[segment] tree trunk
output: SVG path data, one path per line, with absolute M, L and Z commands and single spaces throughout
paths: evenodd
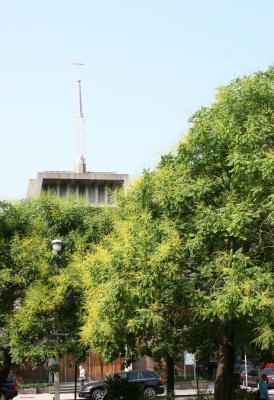
M 0 385 L 1 387 L 3 383 L 5 383 L 7 377 L 10 371 L 11 365 L 11 359 L 10 354 L 8 349 L 2 349 L 0 350 L 1 354 L 2 364 L 0 367 Z
M 216 377 L 215 386 L 215 392 L 214 396 L 215 400 L 232 400 L 233 384 L 234 357 L 233 335 L 231 331 L 227 325 L 221 333 L 220 341 L 219 356 L 219 360 Z
M 78 369 L 76 357 L 75 356 L 74 372 L 74 400 L 76 400 L 77 396 L 77 379 Z
M 174 396 L 174 357 L 169 355 L 167 355 L 166 361 L 167 379 L 167 395 L 170 396 Z

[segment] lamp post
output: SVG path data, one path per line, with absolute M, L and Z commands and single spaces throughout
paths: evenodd
M 55 239 L 51 241 L 52 249 L 53 253 L 56 254 L 61 250 L 62 242 L 62 241 L 58 239 Z
M 248 380 L 247 367 L 247 356 L 245 351 L 245 356 L 244 360 L 245 366 L 245 385 L 247 388 L 248 384 Z
M 60 400 L 60 387 L 59 374 L 59 370 L 56 370 L 54 373 L 54 400 Z M 55 239 L 51 241 L 53 255 L 57 255 L 60 250 L 61 250 L 62 242 L 62 241 L 58 239 Z M 58 367 L 59 361 L 59 354 L 58 354 L 55 360 L 55 363 Z M 55 264 L 55 269 L 56 273 L 58 271 L 58 267 L 56 263 Z

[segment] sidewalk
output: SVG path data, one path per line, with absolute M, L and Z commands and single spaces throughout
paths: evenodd
M 20 394 L 13 400 L 53 400 L 54 395 L 52 394 L 45 393 L 41 394 Z M 192 399 L 196 397 L 197 391 L 194 389 L 184 389 L 182 390 L 175 390 L 175 391 L 176 400 L 184 399 L 182 400 L 191 399 Z M 74 400 L 74 393 L 61 393 L 60 396 L 60 400 Z M 274 389 L 269 389 L 269 398 L 270 400 L 274 399 Z M 208 393 L 213 393 L 214 389 L 213 383 L 209 383 L 209 388 L 207 390 Z M 78 393 L 76 399 L 79 400 L 84 400 L 78 396 Z M 160 400 L 162 396 L 158 396 L 159 400 Z
M 44 393 L 42 394 L 20 394 L 13 400 L 53 400 L 54 394 Z M 197 393 L 197 389 L 175 389 L 175 395 L 178 400 L 182 398 L 186 399 L 195 397 Z M 60 400 L 74 400 L 74 392 L 70 392 L 72 393 L 60 393 Z M 207 390 L 208 393 L 213 393 L 214 389 L 214 383 L 209 383 L 209 386 Z M 165 395 L 160 395 L 156 397 L 160 399 Z M 78 397 L 78 393 L 76 399 L 81 400 L 79 399 L 83 400 L 85 399 Z
M 45 393 L 43 394 L 26 394 L 22 395 L 20 394 L 13 400 L 53 400 L 54 395 L 52 394 Z M 191 399 L 196 396 L 196 391 L 192 389 L 188 389 L 190 390 L 175 390 L 175 392 L 176 400 L 185 399 L 183 400 L 190 399 Z M 74 400 L 74 393 L 61 393 L 60 396 L 60 400 Z M 83 400 L 85 399 L 78 397 L 78 393 L 76 399 L 79 400 Z M 159 400 L 160 400 L 162 396 L 158 396 Z
M 13 400 L 53 400 L 54 395 L 52 394 L 45 393 L 41 394 L 20 394 Z M 175 390 L 175 392 L 176 400 L 185 399 L 183 400 L 190 399 L 191 399 L 196 396 L 196 390 L 192 389 L 186 389 L 184 390 Z M 61 393 L 60 396 L 60 400 L 74 400 L 74 393 Z M 78 393 L 76 399 L 79 400 L 83 400 L 85 399 L 78 397 Z M 159 400 L 160 400 L 162 396 L 158 396 Z

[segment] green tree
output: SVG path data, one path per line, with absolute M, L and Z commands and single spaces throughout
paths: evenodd
M 100 355 L 104 360 L 112 360 L 120 356 L 125 357 L 129 362 L 134 357 L 149 355 L 157 359 L 165 358 L 167 364 L 168 376 L 168 391 L 172 392 L 174 388 L 174 371 L 173 356 L 182 351 L 184 347 L 183 337 L 188 315 L 185 311 L 185 304 L 188 300 L 188 282 L 184 279 L 183 266 L 179 261 L 181 245 L 179 236 L 172 222 L 165 219 L 155 219 L 152 212 L 140 205 L 139 195 L 145 203 L 146 192 L 150 184 L 148 175 L 147 180 L 143 179 L 129 195 L 121 202 L 119 214 L 115 220 L 113 231 L 101 241 L 85 259 L 85 269 L 91 274 L 86 280 L 85 292 L 86 304 L 86 315 L 82 335 L 84 342 L 90 344 Z
M 265 71 L 233 81 L 226 87 L 219 88 L 215 102 L 210 108 L 203 108 L 192 116 L 190 130 L 182 139 L 175 154 L 164 155 L 155 172 L 146 172 L 135 187 L 121 203 L 121 217 L 116 224 L 114 231 L 86 260 L 91 278 L 88 285 L 87 316 L 82 333 L 84 340 L 91 342 L 105 358 L 121 355 L 126 347 L 129 351 L 142 351 L 147 354 L 157 354 L 157 348 L 164 349 L 166 355 L 184 346 L 190 350 L 204 350 L 206 346 L 217 351 L 219 360 L 214 397 L 218 400 L 231 400 L 235 346 L 252 345 L 265 349 L 273 347 L 273 178 L 274 168 L 273 145 L 273 112 L 274 106 L 273 87 L 274 69 Z
M 235 346 L 242 344 L 249 345 L 253 343 L 264 349 L 273 347 L 273 188 L 274 162 L 273 145 L 274 141 L 273 120 L 274 99 L 273 92 L 274 69 L 270 68 L 267 72 L 262 72 L 236 80 L 227 86 L 218 90 L 216 101 L 210 108 L 202 108 L 191 119 L 192 127 L 179 145 L 176 154 L 164 156 L 155 174 L 155 189 L 152 197 L 166 216 L 176 224 L 182 243 L 182 255 L 193 274 L 193 297 L 195 301 L 193 310 L 201 329 L 204 325 L 214 344 L 218 346 L 218 355 L 219 361 L 215 389 L 215 399 L 231 399 Z M 202 347 L 198 341 L 192 335 L 192 344 L 194 348 Z M 197 325 L 191 326 L 197 333 Z
M 81 264 L 75 264 L 74 259 L 77 252 L 79 261 L 90 247 L 112 229 L 111 214 L 112 210 L 97 209 L 84 202 L 73 199 L 67 200 L 46 196 L 38 200 L 26 201 L 7 206 L 15 213 L 16 225 L 10 235 L 4 232 L 5 244 L 5 250 L 8 258 L 5 264 L 10 274 L 8 276 L 3 265 L 1 272 L 9 277 L 9 282 L 3 285 L 3 291 L 11 305 L 3 320 L 3 325 L 5 329 L 7 344 L 14 362 L 29 361 L 33 365 L 46 362 L 49 357 L 56 357 L 66 351 L 78 352 L 83 347 L 79 340 L 78 333 L 81 322 L 81 308 L 83 300 L 83 295 L 81 285 Z M 55 256 L 51 250 L 51 241 L 56 238 L 62 239 L 62 251 Z M 17 228 L 18 224 L 24 226 L 21 230 Z M 11 219 L 8 214 L 6 220 L 10 223 Z
M 11 366 L 11 359 L 9 349 L 9 342 L 6 322 L 8 317 L 13 311 L 15 302 L 24 286 L 24 282 L 20 278 L 20 271 L 16 270 L 10 251 L 11 247 L 11 242 L 15 234 L 19 232 L 23 235 L 25 231 L 25 226 L 24 221 L 18 213 L 16 207 L 7 202 L 0 202 L 0 386 L 5 381 Z

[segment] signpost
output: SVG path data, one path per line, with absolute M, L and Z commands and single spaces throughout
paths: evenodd
M 196 376 L 196 369 L 195 365 L 196 365 L 195 355 L 194 353 L 184 352 L 184 376 L 186 379 L 186 366 L 193 366 L 194 375 L 194 379 Z

